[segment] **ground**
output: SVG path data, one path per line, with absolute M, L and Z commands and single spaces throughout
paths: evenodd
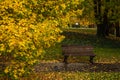
M 43 62 L 39 63 L 39 64 L 35 66 L 35 71 L 38 72 L 42 72 L 40 71 L 47 72 L 51 71 L 49 72 L 54 71 L 65 71 L 65 70 L 69 71 L 73 71 L 88 72 L 120 72 L 120 63 L 96 63 L 92 64 L 88 63 L 68 63 L 66 68 L 66 65 L 64 63 L 58 62 Z

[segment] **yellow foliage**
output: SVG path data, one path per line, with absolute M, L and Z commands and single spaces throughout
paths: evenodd
M 66 5 L 65 4 L 61 4 L 62 8 L 65 9 L 66 7 Z
M 70 7 L 66 4 L 70 4 L 70 2 L 69 0 L 65 3 L 64 4 L 63 0 L 49 1 L 47 2 L 43 0 L 39 1 L 41 0 L 3 0 L 1 1 L 0 2 L 0 55 L 6 54 L 4 55 L 11 57 L 11 58 L 7 61 L 11 63 L 6 67 L 7 68 L 3 71 L 7 74 L 8 74 L 15 79 L 19 79 L 21 77 L 25 74 L 29 73 L 29 70 L 31 70 L 32 65 L 38 61 L 41 54 L 45 51 L 44 49 L 48 48 L 54 45 L 59 42 L 61 42 L 64 38 L 65 37 L 59 34 L 62 32 L 59 26 L 66 26 L 69 21 L 69 17 L 72 15 L 68 13 L 70 13 L 74 11 L 65 11 L 67 7 Z M 76 0 L 76 2 L 72 1 L 71 3 L 75 5 L 75 4 L 78 5 L 79 0 Z M 62 9 L 60 8 L 61 6 L 62 8 Z M 66 15 L 64 14 L 65 12 L 66 14 Z

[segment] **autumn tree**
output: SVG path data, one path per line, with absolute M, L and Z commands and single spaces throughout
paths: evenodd
M 81 12 L 81 11 L 78 7 L 83 0 L 38 0 L 0 0 L 0 55 L 1 61 L 3 64 L 4 62 L 6 67 L 3 69 L 5 74 L 11 78 L 14 79 L 18 79 L 24 75 L 26 75 L 30 73 L 33 69 L 33 65 L 39 61 L 39 56 L 40 58 L 41 54 L 45 53 L 45 49 L 49 48 L 49 47 L 53 46 L 57 43 L 61 42 L 64 37 L 65 36 L 60 35 L 61 31 L 61 28 L 66 27 L 69 21 L 69 17 L 71 16 L 75 16 L 77 14 Z

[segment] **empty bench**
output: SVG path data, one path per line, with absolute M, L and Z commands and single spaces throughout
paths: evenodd
M 90 60 L 89 58 L 89 62 L 93 64 L 93 58 L 96 56 L 93 51 L 93 47 L 91 46 L 87 46 L 73 45 L 62 45 L 62 52 L 64 56 L 64 61 L 63 61 L 66 65 L 68 63 L 67 60 L 68 57 L 71 56 L 89 56 Z

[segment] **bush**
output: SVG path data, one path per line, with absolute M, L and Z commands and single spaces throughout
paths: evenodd
M 1 1 L 0 6 L 1 6 L 0 11 L 4 13 L 1 14 L 2 21 L 0 23 L 0 54 L 1 58 L 3 63 L 5 62 L 6 68 L 5 66 L 4 73 L 8 76 L 9 76 L 13 79 L 18 79 L 24 75 L 30 74 L 29 73 L 32 69 L 33 71 L 33 66 L 39 59 L 41 55 L 45 51 L 44 48 L 48 48 L 56 43 L 61 42 L 61 41 L 64 37 L 59 34 L 60 33 L 62 32 L 59 28 L 55 27 L 59 24 L 54 20 L 45 20 L 41 22 L 37 23 L 36 22 L 36 14 L 33 13 L 28 10 L 22 5 L 20 4 L 26 4 L 28 3 L 20 2 L 18 1 L 20 0 L 13 0 L 9 1 L 6 0 L 2 2 Z M 16 17 L 18 18 L 12 18 L 15 17 L 14 15 L 22 14 L 20 15 L 24 17 L 26 16 L 25 12 L 28 12 L 28 17 L 26 18 L 22 18 L 19 16 Z M 8 12 L 12 10 L 14 12 Z M 18 10 L 15 8 L 19 7 Z M 14 1 L 16 2 L 11 2 Z M 30 19 L 28 18 L 31 17 Z
M 5 63 L 4 74 L 13 79 L 18 79 L 24 75 L 26 75 L 33 70 L 33 65 L 38 61 L 41 56 L 41 54 L 45 52 L 46 49 L 50 47 L 55 45 L 57 43 L 61 42 L 61 40 L 65 37 L 59 34 L 62 32 L 60 28 L 61 26 L 65 27 L 69 21 L 69 17 L 76 14 L 73 13 L 78 13 L 82 11 L 79 9 L 77 10 L 78 5 L 80 5 L 81 0 L 69 1 L 69 0 L 65 2 L 61 0 L 54 1 L 36 0 L 0 0 L 0 56 L 2 64 Z

